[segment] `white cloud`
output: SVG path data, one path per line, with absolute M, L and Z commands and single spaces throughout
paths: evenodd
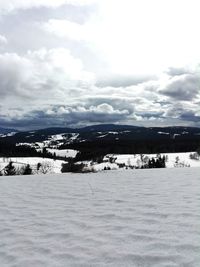
M 35 100 L 40 104 L 59 103 L 65 101 L 70 101 L 77 93 L 80 94 L 82 89 L 83 92 L 94 83 L 94 75 L 84 70 L 82 63 L 79 59 L 74 58 L 67 49 L 59 48 L 61 49 L 50 49 L 52 50 L 41 49 L 37 51 L 29 51 L 25 56 L 20 56 L 14 53 L 6 53 L 0 55 L 0 86 L 1 90 L 0 93 L 1 97 L 8 101 L 13 98 L 15 99 L 16 103 L 24 101 L 26 106 L 25 98 Z
M 79 41 L 81 40 L 85 40 L 87 39 L 86 34 L 87 36 L 84 26 L 81 25 L 77 23 L 66 20 L 64 20 L 50 19 L 50 20 L 42 25 L 42 28 L 48 32 L 56 35 L 62 37 L 66 37 L 75 40 Z
M 0 11 L 5 12 L 10 12 L 17 9 L 27 9 L 37 7 L 50 7 L 55 8 L 66 4 L 82 6 L 87 5 L 89 5 L 97 1 L 93 0 L 9 0 L 3 1 L 5 0 L 0 0 Z
M 97 42 L 105 52 L 106 57 L 111 61 L 111 67 L 117 71 L 122 72 L 130 72 L 131 70 L 135 73 L 140 72 L 160 72 L 164 70 L 169 66 L 181 66 L 186 63 L 197 62 L 200 60 L 199 53 L 200 38 L 198 34 L 198 26 L 200 22 L 200 18 L 198 12 L 200 5 L 199 1 L 195 0 L 171 0 L 167 1 L 153 0 L 152 1 L 146 0 L 134 1 L 136 0 L 116 1 L 112 0 L 107 2 L 103 1 L 101 7 L 102 20 L 100 24 L 100 29 L 96 31 L 99 35 Z
M 93 105 L 89 107 L 88 108 L 83 106 L 69 107 L 64 107 L 62 106 L 57 109 L 56 113 L 60 115 L 63 114 L 67 114 L 67 115 L 71 113 L 78 114 L 91 114 L 106 115 L 104 114 L 111 115 L 127 115 L 129 114 L 128 110 L 125 109 L 121 110 L 113 108 L 113 106 L 106 103 L 104 103 L 95 106 Z
M 134 0 L 111 0 L 107 1 L 103 0 L 98 1 L 98 13 L 89 18 L 88 22 L 82 25 L 66 20 L 53 19 L 48 21 L 45 25 L 46 30 L 54 34 L 76 40 L 81 40 L 88 41 L 93 49 L 101 54 L 105 61 L 109 64 L 111 72 L 123 74 L 151 74 L 160 73 L 170 67 L 182 67 L 183 65 L 200 62 L 199 50 L 200 44 L 200 38 L 198 34 L 198 26 L 200 23 L 200 18 L 198 12 L 200 5 L 199 1 L 195 0 L 171 0 L 167 1 L 153 0 L 142 0 L 138 1 Z
M 0 35 L 0 45 L 4 45 L 8 43 L 8 41 L 6 37 L 2 35 Z

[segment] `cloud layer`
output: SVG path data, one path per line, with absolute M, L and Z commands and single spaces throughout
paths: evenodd
M 122 123 L 148 126 L 183 125 L 200 126 L 200 60 L 199 53 L 200 39 L 197 34 L 200 19 L 197 13 L 198 1 L 181 0 L 181 7 L 179 0 L 169 1 L 161 4 L 160 0 L 122 1 L 89 0 L 85 1 L 77 0 L 16 0 L 0 1 L 0 96 L 1 100 L 0 109 L 0 126 L 15 127 L 20 129 L 39 128 L 53 126 L 77 126 L 96 123 Z

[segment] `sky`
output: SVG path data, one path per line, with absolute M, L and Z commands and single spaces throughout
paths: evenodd
M 200 37 L 199 32 L 200 18 L 199 14 L 200 6 L 199 0 L 32 0 L 0 0 L 0 126 L 22 130 L 52 127 L 79 127 L 87 125 L 106 123 L 125 124 L 150 127 L 157 126 L 200 126 Z

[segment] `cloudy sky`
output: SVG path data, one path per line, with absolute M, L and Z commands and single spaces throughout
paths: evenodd
M 76 127 L 93 124 L 104 123 L 112 123 L 149 126 L 160 126 L 177 125 L 200 126 L 200 37 L 199 32 L 200 18 L 199 14 L 200 6 L 199 0 L 30 0 L 0 0 L 0 126 L 22 129 L 31 129 L 58 126 L 65 126 Z

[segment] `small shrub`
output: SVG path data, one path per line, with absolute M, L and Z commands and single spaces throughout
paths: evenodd
M 112 169 L 108 166 L 106 167 L 105 165 L 104 170 L 110 170 Z
M 124 168 L 125 167 L 125 163 L 117 163 L 118 167 L 120 168 Z
M 197 160 L 199 160 L 200 159 L 200 155 L 196 152 L 195 152 L 193 153 L 192 153 L 189 155 L 190 159 Z
M 45 162 L 44 162 L 40 165 L 39 170 L 42 174 L 46 174 L 52 172 L 53 168 L 53 166 L 51 162 L 47 161 Z

